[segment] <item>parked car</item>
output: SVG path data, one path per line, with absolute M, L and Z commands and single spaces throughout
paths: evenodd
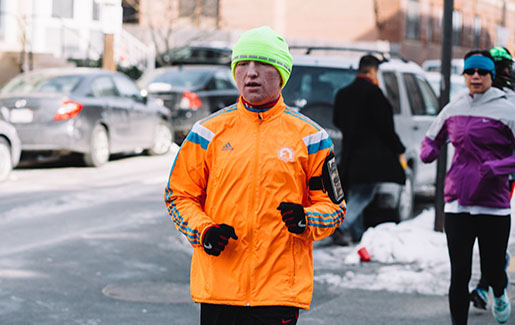
M 433 59 L 431 60 L 427 60 L 422 63 L 422 69 L 428 72 L 436 72 L 440 73 L 441 71 L 441 60 L 437 59 Z M 456 58 L 451 60 L 451 74 L 461 75 L 463 73 L 464 61 L 462 58 Z
M 420 144 L 430 124 L 433 120 L 438 110 L 437 99 L 420 66 L 402 59 L 392 58 L 381 64 L 378 77 L 380 86 L 393 106 L 395 126 L 397 132 L 406 148 L 405 156 L 408 162 L 407 177 L 404 187 L 394 183 L 382 183 L 369 211 L 380 212 L 374 214 L 388 217 L 383 220 L 366 220 L 367 225 L 374 225 L 382 221 L 401 221 L 412 217 L 414 204 L 414 193 L 419 192 L 427 193 L 428 188 L 434 188 L 436 166 L 432 164 L 428 165 L 422 163 L 419 158 Z M 298 110 L 318 123 L 327 130 L 335 145 L 335 153 L 339 162 L 342 134 L 332 123 L 333 109 L 333 102 L 336 92 L 353 81 L 357 72 L 359 57 L 354 54 L 347 56 L 295 55 L 292 73 L 288 82 L 283 90 L 283 94 L 286 104 Z
M 141 95 L 140 90 L 135 83 L 123 74 L 94 68 L 66 68 L 64 69 L 47 69 L 23 73 L 13 79 L 0 90 L 0 107 L 7 112 L 8 119 L 15 127 L 20 138 L 23 152 L 51 155 L 59 155 L 71 153 L 82 154 L 86 166 L 101 166 L 109 160 L 110 154 L 145 150 L 148 154 L 157 155 L 167 153 L 173 140 L 169 112 L 163 107 Z
M 450 91 L 450 98 L 451 100 L 455 97 L 463 92 L 467 91 L 467 89 L 463 75 L 451 74 L 450 77 L 450 82 L 451 86 Z M 439 96 L 440 89 L 441 73 L 439 72 L 426 72 L 425 75 L 437 97 Z
M 0 182 L 5 181 L 8 177 L 13 168 L 16 167 L 19 161 L 21 153 L 21 144 L 15 128 L 9 123 L 4 120 L 5 110 L 0 111 Z
M 172 112 L 172 122 L 175 132 L 176 139 L 183 139 L 196 121 L 220 109 L 237 102 L 239 93 L 233 78 L 230 67 L 225 65 L 181 65 L 177 66 L 159 68 L 144 76 L 139 81 L 139 85 L 147 91 L 150 97 L 160 99 L 164 105 Z
M 161 62 L 157 61 L 157 66 L 161 63 L 168 65 L 191 64 L 222 64 L 230 67 L 232 50 L 226 47 L 221 47 L 202 45 L 193 45 L 191 46 L 185 46 L 171 49 L 167 52 L 161 54 Z

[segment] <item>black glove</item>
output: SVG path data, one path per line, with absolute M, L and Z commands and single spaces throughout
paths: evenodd
M 225 247 L 228 243 L 229 238 L 238 239 L 236 235 L 233 227 L 225 224 L 218 224 L 208 228 L 205 232 L 202 240 L 204 249 L 206 253 L 211 255 L 218 256 L 220 255 L 221 251 L 223 251 Z
M 288 202 L 281 202 L 277 209 L 281 211 L 282 219 L 285 223 L 288 228 L 289 232 L 297 234 L 301 234 L 305 231 L 306 227 L 306 219 L 304 209 L 302 205 L 294 203 Z

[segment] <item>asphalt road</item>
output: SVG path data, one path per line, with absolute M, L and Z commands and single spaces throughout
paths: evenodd
M 189 266 L 191 250 L 186 241 L 175 229 L 168 216 L 163 201 L 163 190 L 174 155 L 170 154 L 162 157 L 134 156 L 115 160 L 100 168 L 87 168 L 67 161 L 50 164 L 39 164 L 16 169 L 8 182 L 0 184 L 0 324 L 36 324 L 41 325 L 70 324 L 89 325 L 112 324 L 199 324 L 199 306 L 191 302 L 189 294 Z M 325 284 L 315 283 L 315 293 L 310 311 L 301 311 L 300 324 L 450 324 L 446 297 L 349 289 L 337 290 Z M 479 313 L 471 310 L 471 324 L 495 324 L 489 312 Z M 354 265 L 340 271 L 373 272 L 379 268 L 379 264 L 369 263 L 365 266 Z

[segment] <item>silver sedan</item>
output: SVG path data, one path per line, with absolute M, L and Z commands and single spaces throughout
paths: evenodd
M 35 153 L 39 155 L 61 155 L 71 153 L 80 153 L 87 166 L 101 166 L 109 160 L 110 155 L 116 153 L 144 151 L 154 155 L 167 153 L 173 140 L 173 135 L 169 111 L 161 105 L 144 97 L 136 84 L 123 74 L 94 68 L 67 68 L 65 69 L 47 69 L 21 74 L 10 81 L 0 92 L 0 109 L 7 112 L 8 119 L 15 127 L 21 140 L 22 151 L 28 154 Z

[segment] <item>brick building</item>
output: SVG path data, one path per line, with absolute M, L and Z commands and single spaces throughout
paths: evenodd
M 420 63 L 425 59 L 438 58 L 441 53 L 443 0 L 304 0 L 300 2 L 296 0 L 263 0 L 258 2 L 234 0 L 123 0 L 126 11 L 136 6 L 136 13 L 132 15 L 132 22 L 144 26 L 151 26 L 154 30 L 167 27 L 172 32 L 174 45 L 186 44 L 193 30 L 198 31 L 194 38 L 199 39 L 200 34 L 205 35 L 204 40 L 221 40 L 231 43 L 235 41 L 239 32 L 261 25 L 269 25 L 283 35 L 293 44 L 346 45 L 357 42 L 366 42 L 387 41 L 391 49 L 399 51 L 406 57 Z M 503 45 L 515 52 L 515 0 L 455 0 L 453 19 L 454 56 L 459 57 L 472 48 L 486 48 L 496 45 Z

